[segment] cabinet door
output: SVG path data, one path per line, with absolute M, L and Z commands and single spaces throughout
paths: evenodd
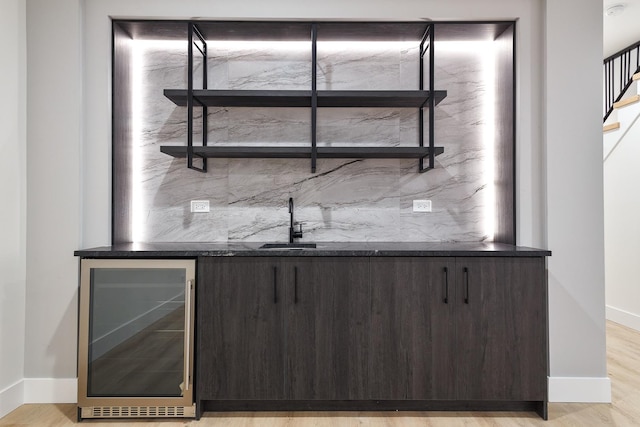
M 198 315 L 198 358 L 199 362 L 198 385 L 198 399 L 284 399 L 284 377 L 283 315 L 282 304 L 284 285 L 280 283 L 279 260 L 274 258 L 206 258 L 199 258 Z
M 524 400 L 537 401 L 544 400 L 546 395 L 546 282 L 544 278 L 544 260 L 540 258 L 497 258 L 457 258 L 457 266 L 456 343 L 458 350 L 456 358 L 458 399 L 471 400 Z
M 282 270 L 288 284 L 285 304 L 287 336 L 287 376 L 288 398 L 296 400 L 359 400 L 367 398 L 367 363 L 370 301 L 369 292 L 369 259 L 364 257 L 314 258 L 288 258 L 282 261 Z
M 371 258 L 372 321 L 369 368 L 370 399 L 451 399 L 455 397 L 454 383 L 453 348 L 455 339 L 453 322 L 454 296 L 454 258 Z

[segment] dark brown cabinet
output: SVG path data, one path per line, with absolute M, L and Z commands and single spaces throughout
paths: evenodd
M 456 293 L 454 302 L 456 313 L 456 338 L 457 400 L 504 400 L 541 401 L 546 400 L 547 359 L 546 338 L 546 286 L 544 258 L 456 258 Z
M 198 259 L 199 283 L 197 290 L 197 399 L 284 399 L 284 349 L 281 345 L 284 315 L 277 302 L 277 282 L 274 286 L 279 265 L 278 259 L 264 258 L 249 259 L 237 258 L 207 258 Z
M 546 278 L 545 257 L 307 257 L 205 257 L 199 259 L 197 400 L 202 401 L 241 401 L 246 403 L 229 408 L 312 409 L 374 409 L 378 407 L 402 409 L 534 409 L 546 417 L 547 346 L 546 341 Z M 258 401 L 278 401 L 280 406 L 255 406 Z
M 503 258 L 499 257 L 467 258 L 426 258 L 395 257 L 375 259 L 371 261 L 372 293 L 372 351 L 369 356 L 371 399 L 448 400 L 479 401 L 491 400 L 512 401 L 542 401 L 546 399 L 546 296 L 543 258 Z
M 371 338 L 371 350 L 369 357 L 370 399 L 402 399 L 417 400 L 434 399 L 455 399 L 453 359 L 455 355 L 453 304 L 449 303 L 453 290 L 454 258 L 391 257 L 375 259 L 371 262 L 372 323 Z
M 199 288 L 198 326 L 199 350 L 198 398 L 202 400 L 350 400 L 367 399 L 367 364 L 361 365 L 368 352 L 369 314 L 369 258 L 240 258 L 200 258 L 199 263 L 202 284 Z
M 288 276 L 288 299 L 283 306 L 285 311 L 287 375 L 286 385 L 288 398 L 296 400 L 367 400 L 368 391 L 366 359 L 369 353 L 369 260 L 365 258 L 313 258 L 287 259 L 282 262 L 283 273 Z

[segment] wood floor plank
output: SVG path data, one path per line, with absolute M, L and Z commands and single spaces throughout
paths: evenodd
M 640 332 L 607 321 L 607 352 L 608 374 L 612 382 L 613 404 L 584 404 L 550 403 L 549 408 L 549 421 L 544 421 L 532 413 L 470 412 L 263 412 L 207 413 L 200 421 L 186 420 L 93 420 L 86 424 L 92 427 L 129 426 L 134 427 L 177 427 L 181 426 L 204 427 L 492 427 L 518 427 L 541 426 L 553 427 L 578 426 L 583 427 L 630 426 L 640 426 Z M 31 404 L 22 406 L 0 420 L 0 427 L 27 427 L 38 426 L 63 427 L 75 425 L 76 404 Z

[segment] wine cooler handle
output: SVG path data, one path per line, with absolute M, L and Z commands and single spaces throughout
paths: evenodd
M 192 289 L 195 281 L 191 279 L 186 282 L 185 297 L 185 361 L 185 365 L 184 384 L 185 390 L 189 390 L 190 384 L 190 368 L 191 346 L 191 323 L 192 301 Z

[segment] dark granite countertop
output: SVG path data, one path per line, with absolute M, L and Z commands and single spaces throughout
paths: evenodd
M 202 256 L 297 256 L 330 256 L 334 257 L 349 256 L 459 256 L 539 257 L 551 255 L 551 251 L 547 250 L 496 243 L 473 243 L 383 242 L 352 242 L 348 243 L 330 242 L 317 242 L 317 248 L 309 249 L 260 249 L 264 242 L 246 242 L 242 243 L 132 243 L 86 249 L 75 251 L 73 255 L 88 258 L 190 258 Z

